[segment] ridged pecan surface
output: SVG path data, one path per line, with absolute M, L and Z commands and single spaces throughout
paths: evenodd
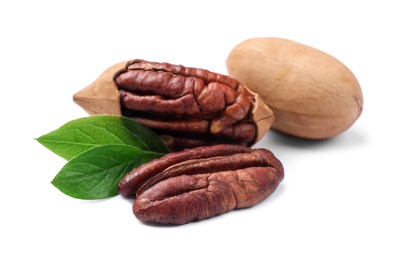
M 252 117 L 252 112 L 254 101 L 254 96 L 235 80 L 227 76 L 211 72 L 207 70 L 174 65 L 168 63 L 150 62 L 142 60 L 135 60 L 115 76 L 115 82 L 119 90 L 121 101 L 121 110 L 123 115 L 131 117 L 157 131 L 172 150 L 179 150 L 189 147 L 193 147 L 218 143 L 228 143 L 246 145 L 251 145 L 256 141 L 257 133 L 257 126 Z
M 272 194 L 284 177 L 284 170 L 282 164 L 268 149 L 251 149 L 247 147 L 236 145 L 215 145 L 190 149 L 180 152 L 171 153 L 159 159 L 152 161 L 133 170 L 122 179 L 119 185 L 119 190 L 121 194 L 128 196 L 137 194 L 133 206 L 133 212 L 140 221 L 167 224 L 182 224 L 211 217 L 231 210 L 235 208 L 243 208 L 253 206 Z

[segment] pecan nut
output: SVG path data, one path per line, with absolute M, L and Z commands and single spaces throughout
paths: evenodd
M 274 120 L 273 113 L 256 94 L 252 92 L 235 80 L 227 76 L 211 72 L 207 70 L 187 67 L 165 63 L 151 62 L 143 60 L 132 60 L 128 62 L 118 64 L 105 71 L 93 84 L 74 95 L 74 101 L 91 114 L 107 113 L 112 114 L 120 114 L 130 117 L 151 128 L 159 133 L 168 146 L 174 150 L 180 150 L 186 148 L 221 143 L 229 143 L 250 146 L 260 139 L 270 127 Z
M 253 206 L 272 194 L 284 177 L 284 170 L 280 161 L 275 157 L 271 151 L 264 149 L 251 149 L 244 146 L 223 144 L 218 145 L 194 148 L 172 153 L 143 165 L 131 171 L 119 183 L 120 194 L 128 196 L 137 194 L 133 206 L 133 212 L 138 219 L 144 222 L 167 224 L 183 224 L 193 221 L 205 219 L 227 212 L 236 208 L 244 208 Z

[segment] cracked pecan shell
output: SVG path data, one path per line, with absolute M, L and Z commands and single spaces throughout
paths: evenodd
M 119 182 L 119 190 L 121 194 L 127 196 L 136 195 L 133 207 L 133 212 L 138 219 L 144 222 L 167 224 L 184 224 L 190 222 L 209 218 L 232 210 L 236 208 L 245 208 L 255 205 L 273 193 L 284 177 L 284 170 L 280 161 L 275 157 L 271 151 L 264 149 L 251 149 L 244 146 L 223 144 L 211 146 L 200 147 L 172 153 L 143 165 L 131 171 Z
M 192 68 L 167 63 L 151 62 L 143 60 L 132 60 L 116 64 L 107 70 L 92 84 L 74 95 L 74 101 L 91 114 L 117 114 L 133 118 L 139 122 L 155 130 L 172 150 L 181 150 L 185 148 L 222 143 L 229 143 L 250 146 L 263 137 L 274 121 L 273 112 L 262 101 L 258 96 L 230 77 L 202 69 Z

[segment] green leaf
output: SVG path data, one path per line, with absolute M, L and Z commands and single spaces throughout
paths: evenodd
M 155 152 L 144 151 L 135 147 L 124 145 L 106 145 L 90 149 L 82 153 L 68 162 L 64 166 L 51 182 L 54 186 L 67 195 L 75 198 L 88 200 L 108 198 L 118 194 L 118 183 L 124 175 L 134 168 L 163 155 Z
M 142 150 L 153 151 L 160 153 L 168 153 L 169 151 L 158 135 L 156 135 L 153 131 L 132 119 L 126 117 L 109 115 L 97 115 L 76 119 L 65 124 L 56 130 L 37 138 L 37 141 L 56 154 L 68 160 L 92 148 L 108 144 L 116 144 L 127 145 L 137 147 Z

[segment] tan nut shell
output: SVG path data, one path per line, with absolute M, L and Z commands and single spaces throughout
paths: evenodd
M 106 70 L 90 85 L 76 93 L 73 97 L 74 102 L 84 109 L 88 113 L 91 115 L 100 114 L 108 114 L 121 115 L 120 102 L 120 96 L 116 85 L 114 79 L 116 75 L 127 68 L 128 64 L 132 64 L 132 60 L 116 64 Z M 246 89 L 255 96 L 255 101 L 254 108 L 252 112 L 252 116 L 257 125 L 257 136 L 256 141 L 259 141 L 266 133 L 270 128 L 274 120 L 274 116 L 273 112 L 262 100 L 259 96 L 250 90 Z
M 245 41 L 236 46 L 229 55 L 226 62 L 229 75 L 260 95 L 265 102 L 275 112 L 275 121 L 271 128 L 293 135 L 304 138 L 319 139 L 335 136 L 350 127 L 361 114 L 363 106 L 363 97 L 360 85 L 352 72 L 342 63 L 330 55 L 305 45 L 281 38 L 254 38 Z

